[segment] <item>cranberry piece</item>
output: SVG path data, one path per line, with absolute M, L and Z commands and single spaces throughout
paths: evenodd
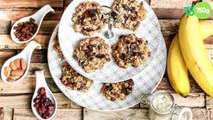
M 46 91 L 44 87 L 41 87 L 40 89 L 39 87 L 38 94 L 42 96 L 46 96 Z
M 46 96 L 46 91 L 44 87 L 43 87 L 39 88 L 39 89 L 37 93 L 39 94 L 36 96 L 37 97 L 33 99 L 34 104 L 33 107 L 35 107 L 38 113 L 42 118 L 46 119 L 50 118 L 54 111 L 55 106 L 53 102 Z

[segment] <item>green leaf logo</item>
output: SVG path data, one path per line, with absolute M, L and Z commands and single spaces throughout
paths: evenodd
M 194 14 L 200 19 L 206 19 L 210 17 L 211 15 L 211 7 L 209 3 L 205 2 L 200 2 L 196 4 L 193 9 L 194 10 Z

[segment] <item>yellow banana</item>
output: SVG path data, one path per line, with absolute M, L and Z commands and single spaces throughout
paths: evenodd
M 195 16 L 186 16 L 184 15 L 181 20 L 179 28 L 179 40 L 180 46 L 183 56 L 185 62 L 188 69 L 195 80 L 198 84 L 208 95 L 213 96 L 213 68 L 211 62 L 208 57 L 208 55 L 203 43 L 200 27 L 199 21 L 197 17 Z
M 189 81 L 187 68 L 185 64 L 185 62 L 182 55 L 179 43 L 178 35 L 176 35 L 171 44 L 168 55 L 167 70 L 168 76 L 170 83 L 175 91 L 181 95 L 183 96 L 187 96 L 190 92 L 190 86 Z M 213 24 L 210 23 L 206 21 L 200 21 L 200 24 L 202 36 L 203 40 L 207 38 L 213 34 Z

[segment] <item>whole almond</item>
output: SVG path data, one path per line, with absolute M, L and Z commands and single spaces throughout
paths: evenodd
M 24 74 L 24 70 L 19 68 L 20 69 L 14 70 L 12 70 L 11 73 L 12 76 L 22 76 Z
M 13 61 L 10 63 L 10 67 L 12 70 L 16 70 L 17 68 L 14 61 Z
M 5 67 L 4 72 L 5 77 L 8 77 L 10 75 L 11 69 L 10 67 Z
M 19 76 L 14 76 L 10 75 L 8 78 L 8 82 L 13 82 L 19 79 L 21 77 Z
M 25 70 L 27 65 L 26 62 L 24 58 L 21 58 L 21 67 L 24 71 Z
M 14 61 L 17 68 L 21 68 L 21 60 L 19 59 L 17 59 Z

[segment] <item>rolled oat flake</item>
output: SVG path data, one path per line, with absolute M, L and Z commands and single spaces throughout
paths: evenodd
M 149 119 L 152 120 L 192 120 L 192 114 L 191 109 L 187 108 L 183 108 L 178 106 L 174 103 L 174 97 L 169 93 L 165 91 L 158 91 L 150 95 L 146 95 L 146 97 L 143 97 L 142 102 L 150 105 L 149 112 Z

